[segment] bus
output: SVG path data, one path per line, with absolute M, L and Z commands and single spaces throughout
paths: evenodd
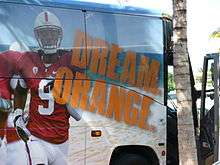
M 24 80 L 27 91 L 27 98 L 25 110 L 30 116 L 28 123 L 30 133 L 47 142 L 51 140 L 39 137 L 36 130 L 32 131 L 31 125 L 40 122 L 55 120 L 58 115 L 57 104 L 61 107 L 70 106 L 74 112 L 80 116 L 80 121 L 70 117 L 67 126 L 56 123 L 54 127 L 68 127 L 68 139 L 69 147 L 66 161 L 70 164 L 85 165 L 126 165 L 168 164 L 167 121 L 168 116 L 167 99 L 167 69 L 172 54 L 171 47 L 172 23 L 171 19 L 159 10 L 129 6 L 122 6 L 118 4 L 99 3 L 73 0 L 0 0 L 0 7 L 0 49 L 1 53 L 8 51 L 14 51 L 26 59 L 24 63 L 20 57 L 20 63 L 16 63 L 16 68 L 24 68 L 18 80 Z M 56 70 L 50 71 L 52 64 L 41 65 L 45 70 L 38 66 L 39 61 L 34 62 L 40 51 L 55 48 L 47 42 L 54 39 L 57 44 L 56 52 L 68 57 L 64 65 L 56 60 Z M 42 22 L 35 22 L 40 13 L 44 13 L 42 19 L 48 23 L 47 27 L 51 28 L 51 33 L 41 31 L 41 35 L 36 32 Z M 33 91 L 35 81 L 29 82 L 33 79 L 40 80 L 38 92 Z M 34 106 L 33 101 L 36 96 L 38 100 L 43 101 L 43 105 Z M 57 131 L 55 137 L 50 137 L 52 141 L 66 133 Z M 56 28 L 50 25 L 50 19 L 53 15 L 52 21 L 57 23 Z M 30 59 L 27 52 L 33 52 L 37 55 Z M 40 132 L 47 130 L 50 125 L 45 124 Z M 40 116 L 40 121 L 36 121 L 32 114 Z M 53 87 L 47 88 L 47 83 L 52 81 Z M 41 40 L 37 37 L 45 37 L 45 40 Z M 17 77 L 7 76 L 12 80 Z M 59 40 L 56 39 L 55 35 L 59 36 Z M 62 61 L 60 56 L 58 60 Z

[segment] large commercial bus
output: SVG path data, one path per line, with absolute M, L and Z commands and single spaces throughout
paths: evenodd
M 37 93 L 32 92 L 32 84 L 26 84 L 28 91 L 28 96 L 25 110 L 31 115 L 30 109 L 34 107 L 31 103 L 32 97 L 37 97 L 45 102 L 39 106 L 35 113 L 42 116 L 42 120 L 51 119 L 56 111 L 55 104 L 71 106 L 82 119 L 78 121 L 70 117 L 69 122 L 69 140 L 68 163 L 76 165 L 125 165 L 167 164 L 167 136 L 167 118 L 173 118 L 167 114 L 167 68 L 171 51 L 171 19 L 158 10 L 149 9 L 145 7 L 141 8 L 130 6 L 122 6 L 118 4 L 104 4 L 73 0 L 0 0 L 0 48 L 1 54 L 8 50 L 18 52 L 23 55 L 27 52 L 39 52 L 47 40 L 39 42 L 35 30 L 37 25 L 36 20 L 40 13 L 45 12 L 44 18 L 50 27 L 50 14 L 55 15 L 60 23 L 62 30 L 58 51 L 70 58 L 65 65 L 56 62 L 61 65 L 48 76 L 48 69 L 51 64 L 46 65 L 45 74 L 41 74 L 41 77 L 36 77 L 42 68 L 34 64 L 29 68 L 30 61 L 22 64 L 26 74 L 25 66 L 34 76 L 18 77 L 27 81 L 34 79 L 41 79 Z M 53 79 L 53 88 L 47 88 L 45 82 Z M 46 38 L 53 39 L 52 33 L 44 33 Z M 36 119 L 30 118 L 28 122 L 32 122 Z M 56 132 L 60 137 L 63 132 Z M 9 76 L 10 80 L 16 78 Z M 55 29 L 53 35 L 57 35 Z M 176 132 L 175 128 L 170 132 Z

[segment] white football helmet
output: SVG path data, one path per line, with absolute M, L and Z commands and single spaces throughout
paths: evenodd
M 62 31 L 62 27 L 60 22 L 56 15 L 48 11 L 44 11 L 40 13 L 36 18 L 34 26 L 34 30 L 35 36 L 38 42 L 41 49 L 43 50 L 45 54 L 52 54 L 56 53 L 58 48 L 59 48 L 62 38 L 63 33 Z

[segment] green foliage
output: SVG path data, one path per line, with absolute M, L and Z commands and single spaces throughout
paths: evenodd
M 168 92 L 175 90 L 175 87 L 174 78 L 173 74 L 169 73 L 168 74 Z
M 199 86 L 201 89 L 202 83 L 202 77 L 203 71 L 202 67 L 196 75 L 195 74 L 195 79 L 197 86 Z M 207 87 L 213 87 L 212 73 L 212 71 L 213 73 L 212 68 L 210 68 L 207 73 L 207 77 L 206 84 L 207 82 Z

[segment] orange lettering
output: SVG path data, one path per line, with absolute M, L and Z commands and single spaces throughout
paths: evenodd
M 69 68 L 65 67 L 62 67 L 58 69 L 55 80 L 54 85 L 52 92 L 53 95 L 56 102 L 60 104 L 66 104 L 68 102 L 70 94 L 72 82 L 73 77 L 73 73 L 72 72 Z
M 87 43 L 86 47 L 87 45 L 87 49 L 86 54 L 87 52 L 86 58 L 87 56 L 86 61 L 86 67 L 90 66 L 89 65 L 91 55 L 92 51 L 93 43 L 93 38 L 88 35 L 87 35 L 86 39 Z
M 123 66 L 123 71 L 120 78 L 120 81 L 126 83 L 127 81 L 130 85 L 134 85 L 135 83 L 135 77 L 136 61 L 136 56 L 134 52 L 128 51 L 125 58 Z
M 141 59 L 139 68 L 138 72 L 138 76 L 136 84 L 137 87 L 143 87 L 144 80 L 147 82 L 149 82 L 148 69 L 149 68 L 148 61 L 148 57 L 144 56 L 142 56 Z
M 109 100 L 107 108 L 106 116 L 110 118 L 113 117 L 113 113 L 114 115 L 114 119 L 118 121 L 121 121 L 121 118 L 122 114 L 121 116 L 120 102 L 118 101 L 119 95 L 120 97 L 119 93 L 120 95 L 119 91 L 119 87 L 112 85 L 110 91 Z
M 158 83 L 159 73 L 160 67 L 160 63 L 156 60 L 152 60 L 152 62 L 151 62 L 147 76 L 145 76 L 144 83 L 144 90 L 147 91 L 148 91 L 154 94 L 154 95 L 158 95 L 159 94 Z
M 151 67 L 152 72 L 151 73 L 150 89 L 151 93 L 156 94 L 154 95 L 158 95 L 159 93 L 158 85 L 159 73 L 160 69 L 160 65 L 159 61 L 155 60 L 152 60 Z
M 124 88 L 120 88 L 120 98 L 119 96 L 118 101 L 120 104 L 120 109 L 121 111 L 125 111 L 125 107 L 126 101 L 127 92 Z
M 77 72 L 76 77 L 76 78 L 73 83 L 72 95 L 71 100 L 71 106 L 74 108 L 80 108 L 86 110 L 87 106 L 88 93 L 90 89 L 90 82 L 89 80 L 81 79 L 82 77 L 86 77 L 87 76 L 81 73 Z M 78 79 L 79 77 L 81 78 L 79 79 Z
M 99 74 L 105 76 L 106 71 L 107 59 L 109 46 L 108 45 L 105 41 L 101 40 L 99 40 L 100 46 L 101 48 L 100 61 L 98 72 Z
M 90 48 L 92 44 L 92 40 L 90 36 L 87 36 L 87 46 L 89 46 L 89 48 L 86 47 L 85 38 L 85 33 L 80 31 L 76 31 L 76 34 L 74 43 L 74 47 L 72 52 L 72 56 L 71 63 L 72 65 L 77 66 L 82 68 L 86 68 L 87 64 L 88 66 L 91 49 Z
M 135 104 L 139 104 L 140 102 L 140 97 L 137 93 L 133 91 L 129 91 L 127 95 L 127 98 L 125 106 L 125 123 L 132 125 L 135 125 L 137 123 L 138 115 L 139 110 L 133 105 Z
M 105 75 L 105 74 L 107 59 L 108 52 L 107 45 L 105 42 L 105 41 L 99 39 L 95 39 L 97 40 L 94 40 L 94 44 L 95 48 L 92 49 L 92 54 L 91 58 L 90 69 L 93 73 L 97 73 L 98 71 L 101 75 Z
M 150 105 L 152 104 L 153 100 L 148 97 L 144 96 L 142 101 L 142 105 L 141 109 L 140 116 L 138 123 L 138 127 L 140 127 L 140 128 L 153 131 L 153 129 L 154 127 L 149 125 L 147 122 L 150 112 Z
M 118 64 L 118 55 L 122 49 L 117 45 L 116 44 L 112 44 L 111 53 L 109 57 L 108 65 L 107 74 L 108 77 L 114 80 L 118 80 L 119 78 L 119 74 L 118 76 L 115 72 L 116 67 Z
M 100 82 L 96 81 L 94 85 L 94 87 L 90 103 L 89 111 L 91 112 L 95 112 L 98 108 L 98 113 L 102 115 L 105 115 L 105 111 L 104 113 L 106 102 L 106 92 L 107 94 L 106 83 L 104 82 Z

